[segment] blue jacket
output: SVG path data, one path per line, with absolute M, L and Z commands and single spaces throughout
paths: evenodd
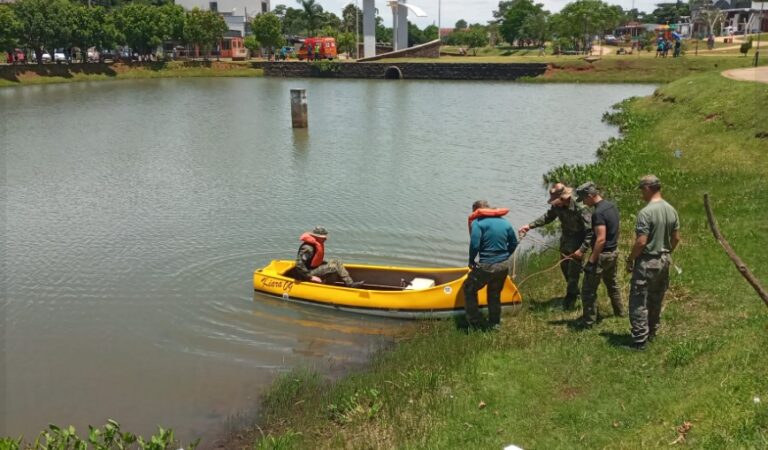
M 506 261 L 516 249 L 518 242 L 515 231 L 511 225 L 506 219 L 498 217 L 477 218 L 472 224 L 470 238 L 469 265 L 473 266 L 479 253 L 479 262 L 491 264 Z

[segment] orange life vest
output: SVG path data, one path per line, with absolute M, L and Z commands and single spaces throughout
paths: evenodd
M 471 230 L 472 222 L 476 219 L 486 217 L 501 217 L 509 213 L 509 208 L 479 208 L 472 213 L 468 218 L 468 229 L 471 234 Z
M 310 268 L 313 269 L 320 266 L 323 262 L 324 258 L 324 243 L 318 240 L 313 236 L 309 233 L 304 233 L 300 238 L 301 241 L 306 243 L 310 245 L 314 248 L 315 252 L 312 259 Z

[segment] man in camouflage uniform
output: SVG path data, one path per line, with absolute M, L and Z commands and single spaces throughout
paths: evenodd
M 579 282 L 582 268 L 581 263 L 583 254 L 589 249 L 592 237 L 591 210 L 572 196 L 572 189 L 561 183 L 557 183 L 549 190 L 550 198 L 548 202 L 551 206 L 547 212 L 533 222 L 520 228 L 518 232 L 523 235 L 532 229 L 546 225 L 556 219 L 560 220 L 561 229 L 560 248 L 561 256 L 570 258 L 561 262 L 560 266 L 564 277 L 567 283 L 567 289 L 563 304 L 564 309 L 571 309 L 575 307 L 576 300 L 580 292 Z
M 325 242 L 328 236 L 327 230 L 323 227 L 317 226 L 310 232 L 305 233 L 299 238 L 302 242 L 297 254 L 295 267 L 296 279 L 320 283 L 337 278 L 342 280 L 346 286 L 356 288 L 363 285 L 365 281 L 359 281 L 355 282 L 341 263 L 335 259 L 329 260 L 324 259 Z
M 581 321 L 582 328 L 592 328 L 598 319 L 597 291 L 601 281 L 605 284 L 612 305 L 614 316 L 623 317 L 625 316 L 618 279 L 618 246 L 620 227 L 620 217 L 618 209 L 614 203 L 604 199 L 593 182 L 587 182 L 578 187 L 576 191 L 577 199 L 584 202 L 588 206 L 593 207 L 591 223 L 593 230 L 590 255 L 587 262 L 584 266 L 584 278 L 582 290 L 583 313 Z
M 669 268 L 671 259 L 670 255 L 680 241 L 679 218 L 675 209 L 662 198 L 660 181 L 655 175 L 648 175 L 641 178 L 639 186 L 643 199 L 648 203 L 638 214 L 636 222 L 636 239 L 631 252 L 627 259 L 627 271 L 632 273 L 629 302 L 631 331 L 633 340 L 632 348 L 640 350 L 645 348 L 647 341 L 654 338 L 658 330 L 663 299 L 669 283 Z

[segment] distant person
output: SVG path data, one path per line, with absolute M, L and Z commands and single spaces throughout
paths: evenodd
M 308 61 L 312 61 L 313 60 L 313 56 L 314 48 L 312 45 L 308 45 L 307 48 L 307 59 Z
M 707 44 L 708 50 L 713 50 L 715 46 L 715 39 L 713 34 L 709 34 L 707 41 Z
M 324 259 L 325 247 L 325 242 L 328 237 L 328 231 L 323 227 L 317 226 L 310 232 L 304 233 L 300 238 L 302 243 L 299 248 L 296 260 L 295 270 L 297 275 L 297 279 L 319 283 L 323 283 L 326 281 L 332 281 L 336 278 L 340 278 L 347 287 L 357 288 L 363 285 L 365 281 L 354 281 L 341 263 L 337 260 L 332 259 L 327 261 Z
M 681 41 L 680 39 L 676 39 L 674 45 L 674 50 L 673 57 L 680 57 L 681 55 Z
M 550 196 L 548 203 L 551 207 L 544 214 L 534 221 L 519 228 L 518 232 L 523 235 L 532 229 L 541 227 L 556 220 L 560 221 L 561 232 L 559 249 L 562 258 L 569 258 L 561 261 L 560 266 L 562 273 L 567 285 L 565 297 L 563 299 L 563 309 L 570 309 L 574 307 L 580 292 L 579 284 L 582 270 L 582 260 L 583 256 L 591 246 L 592 234 L 591 218 L 592 212 L 582 203 L 573 198 L 572 189 L 561 183 L 556 183 L 549 191 Z
M 577 190 L 577 200 L 582 202 L 588 206 L 594 207 L 591 220 L 593 231 L 590 256 L 584 267 L 584 277 L 582 291 L 583 312 L 581 326 L 586 329 L 594 326 L 598 319 L 597 291 L 601 281 L 605 284 L 615 316 L 625 317 L 618 280 L 617 264 L 620 221 L 619 211 L 615 204 L 603 198 L 594 183 L 588 182 L 581 185 Z
M 540 42 L 538 56 L 545 56 L 545 47 L 543 41 L 541 44 Z
M 655 57 L 659 57 L 663 56 L 665 45 L 665 41 L 660 35 L 657 41 L 656 52 L 656 53 Z
M 321 52 L 322 52 L 322 48 L 320 43 L 317 43 L 316 42 L 314 56 L 315 54 L 315 59 L 318 60 L 322 59 Z
M 636 238 L 630 254 L 627 258 L 627 271 L 632 273 L 629 302 L 631 331 L 633 341 L 632 348 L 640 350 L 644 349 L 648 341 L 655 337 L 659 328 L 662 303 L 669 284 L 669 269 L 672 253 L 680 241 L 678 212 L 662 198 L 660 180 L 654 175 L 647 175 L 640 179 L 639 187 L 643 199 L 648 204 L 638 213 L 635 229 Z
M 472 208 L 473 212 L 469 219 L 470 233 L 469 259 L 468 265 L 471 269 L 464 286 L 466 319 L 469 325 L 474 328 L 484 328 L 483 320 L 478 305 L 478 291 L 487 285 L 488 324 L 491 329 L 498 329 L 500 325 L 501 311 L 501 302 L 500 295 L 509 272 L 508 260 L 515 250 L 518 243 L 513 227 L 503 216 L 508 210 L 491 209 L 487 201 L 479 200 L 473 203 Z

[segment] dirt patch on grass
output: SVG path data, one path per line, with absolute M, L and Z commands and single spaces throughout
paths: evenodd
M 582 73 L 587 72 L 594 71 L 595 67 L 591 65 L 568 65 L 552 64 L 548 64 L 545 72 L 543 77 L 550 78 L 554 76 L 555 74 L 564 72 L 567 73 Z
M 577 397 L 583 393 L 583 389 L 573 386 L 565 386 L 560 389 L 559 395 L 561 399 L 568 400 L 572 400 Z

